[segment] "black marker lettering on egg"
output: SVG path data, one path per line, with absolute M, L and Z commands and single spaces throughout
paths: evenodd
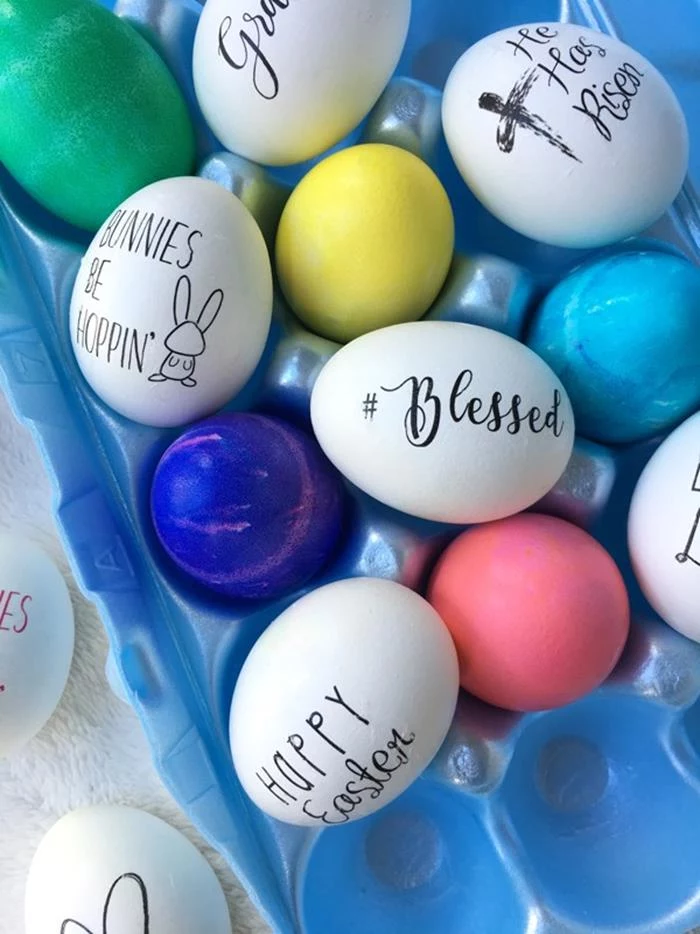
M 182 270 L 187 269 L 194 259 L 195 243 L 204 236 L 201 230 L 193 229 L 187 223 L 139 209 L 117 209 L 108 220 L 103 230 L 98 244 L 100 249 L 106 249 L 123 251 L 170 265 L 174 263 Z M 177 251 L 177 257 L 167 255 L 174 250 Z
M 288 737 L 287 742 L 301 758 L 306 763 L 319 774 L 325 777 L 327 773 L 321 768 L 302 751 L 304 749 L 305 743 L 303 737 L 298 734 L 293 734 Z
M 579 37 L 578 43 L 571 46 L 564 52 L 557 45 L 548 48 L 546 53 L 550 61 L 546 63 L 539 63 L 537 67 L 548 76 L 547 85 L 551 88 L 553 80 L 565 94 L 569 95 L 569 88 L 565 80 L 567 73 L 571 75 L 579 75 L 584 74 L 587 68 L 589 60 L 597 50 L 599 57 L 605 57 L 607 53 L 601 46 L 586 41 L 583 37 Z
M 337 686 L 333 685 L 333 695 L 328 694 L 324 696 L 324 699 L 332 703 L 339 705 L 346 710 L 353 717 L 365 725 L 369 725 L 369 720 L 364 717 L 354 709 L 343 699 Z
M 559 34 L 547 27 L 540 27 L 533 33 L 529 27 L 522 27 L 518 32 L 519 40 L 508 39 L 505 44 L 513 47 L 513 55 L 524 54 L 534 65 L 521 75 L 505 99 L 493 92 L 484 92 L 479 96 L 478 107 L 498 116 L 497 147 L 506 154 L 513 152 L 517 128 L 525 129 L 544 139 L 564 155 L 578 162 L 582 161 L 543 117 L 524 105 L 539 76 L 547 75 L 547 88 L 558 89 L 568 96 L 571 92 L 571 80 L 585 75 L 592 57 L 605 58 L 608 53 L 604 47 L 581 36 L 576 43 L 564 49 L 553 42 Z M 629 62 L 623 62 L 603 85 L 601 92 L 595 82 L 579 91 L 572 109 L 588 118 L 603 139 L 611 143 L 613 136 L 611 121 L 623 121 L 628 118 L 632 100 L 638 93 L 644 73 Z
M 290 0 L 260 0 L 261 13 L 253 14 L 247 12 L 243 13 L 241 18 L 245 26 L 237 31 L 237 36 L 240 41 L 240 46 L 237 51 L 227 44 L 227 38 L 233 27 L 233 19 L 229 16 L 224 17 L 220 25 L 218 35 L 218 52 L 232 69 L 242 72 L 252 61 L 251 70 L 253 85 L 257 93 L 265 100 L 274 100 L 278 95 L 280 86 L 278 76 L 269 58 L 263 50 L 264 37 L 273 38 L 276 32 L 276 15 L 288 8 Z
M 430 376 L 420 379 L 412 375 L 393 388 L 381 387 L 382 391 L 390 393 L 398 392 L 407 386 L 411 386 L 411 401 L 404 418 L 404 427 L 407 439 L 413 447 L 427 447 L 433 442 L 440 427 L 442 404 L 438 396 L 433 393 L 434 381 Z
M 612 79 L 604 83 L 602 93 L 598 92 L 595 84 L 582 90 L 578 104 L 573 105 L 573 110 L 583 114 L 590 119 L 601 137 L 608 142 L 612 142 L 613 134 L 609 120 L 621 122 L 628 119 L 632 104 L 632 99 L 638 94 L 644 73 L 628 62 L 624 62 L 615 72 Z
M 543 26 L 538 26 L 535 31 L 535 35 L 532 35 L 529 27 L 522 27 L 518 29 L 519 41 L 509 40 L 505 41 L 507 45 L 513 46 L 513 57 L 522 52 L 531 62 L 533 58 L 525 43 L 535 44 L 535 46 L 546 45 L 553 39 L 559 35 L 558 31 L 550 29 L 547 25 Z
M 136 328 L 129 327 L 98 314 L 81 305 L 76 319 L 75 344 L 87 353 L 127 371 L 136 370 L 140 373 L 144 371 L 145 356 L 149 345 L 155 338 L 154 332 L 142 333 Z
M 528 431 L 536 436 L 548 430 L 555 437 L 560 437 L 564 428 L 560 415 L 562 396 L 558 389 L 553 389 L 552 404 L 545 412 L 537 404 L 521 410 L 523 398 L 515 393 L 505 405 L 501 391 L 494 391 L 487 400 L 469 391 L 475 374 L 471 369 L 465 368 L 457 376 L 453 383 L 446 409 L 452 422 L 458 424 L 465 421 L 476 427 L 485 427 L 490 433 L 497 433 L 504 429 L 510 435 L 519 434 L 521 430 Z M 434 380 L 430 377 L 409 376 L 396 386 L 380 386 L 381 391 L 390 394 L 408 390 L 410 394 L 408 407 L 404 415 L 403 424 L 406 439 L 412 447 L 425 448 L 434 443 L 442 424 L 443 402 L 434 390 Z
M 563 78 L 557 73 L 560 67 L 571 74 L 582 74 L 586 71 L 585 67 L 579 67 L 571 62 L 566 62 L 563 53 L 557 46 L 548 49 L 548 55 L 552 62 L 547 64 L 538 63 L 538 68 L 548 75 L 547 83 L 550 87 L 554 79 L 567 95 L 569 91 Z
M 289 800 L 296 801 L 297 797 L 280 784 L 271 774 L 267 768 L 263 767 L 260 771 L 256 772 L 256 777 L 271 794 L 278 800 L 286 806 L 289 806 Z
M 302 807 L 303 813 L 325 825 L 333 825 L 347 823 L 355 809 L 364 802 L 364 794 L 369 792 L 369 800 L 375 800 L 380 797 L 386 785 L 391 782 L 393 775 L 409 762 L 409 756 L 405 749 L 412 745 L 416 738 L 412 731 L 407 737 L 394 727 L 385 748 L 374 750 L 371 755 L 373 772 L 367 767 L 350 758 L 346 759 L 344 764 L 347 771 L 369 783 L 358 787 L 358 782 L 351 780 L 346 782 L 343 791 L 332 798 L 332 808 L 317 814 L 311 798 L 306 799 Z
M 512 153 L 516 127 L 527 128 L 541 136 L 567 156 L 577 161 L 581 161 L 542 117 L 527 110 L 523 104 L 540 73 L 547 74 L 547 87 L 561 89 L 568 97 L 571 79 L 585 74 L 592 57 L 606 58 L 608 52 L 604 47 L 582 36 L 566 50 L 553 43 L 559 33 L 546 27 L 538 27 L 534 34 L 528 26 L 518 29 L 519 40 L 507 39 L 505 45 L 513 47 L 513 55 L 523 54 L 534 64 L 516 83 L 505 101 L 497 93 L 484 92 L 479 99 L 479 108 L 498 115 L 500 119 L 497 134 L 497 143 L 502 152 Z M 586 116 L 604 140 L 611 143 L 613 136 L 610 121 L 623 121 L 628 118 L 632 100 L 638 93 L 644 73 L 629 62 L 623 62 L 599 92 L 596 82 L 578 92 L 577 102 L 572 105 L 573 110 Z
M 356 709 L 341 692 L 337 685 L 333 685 L 332 691 L 325 694 L 323 700 L 336 707 L 325 707 L 323 715 L 318 709 L 311 712 L 304 722 L 313 732 L 291 734 L 287 741 L 301 761 L 292 764 L 290 751 L 286 756 L 278 749 L 271 756 L 270 768 L 263 766 L 254 774 L 271 795 L 286 806 L 299 800 L 298 791 L 312 792 L 319 786 L 318 774 L 327 779 L 327 773 L 314 762 L 312 757 L 330 748 L 344 759 L 343 784 L 332 799 L 332 808 L 320 811 L 310 796 L 303 801 L 302 810 L 305 815 L 325 825 L 342 824 L 348 822 L 354 810 L 364 802 L 366 795 L 371 801 L 379 798 L 395 773 L 409 762 L 409 748 L 416 739 L 415 733 L 392 729 L 384 746 L 374 750 L 368 756 L 369 762 L 364 764 L 347 755 L 345 750 L 326 733 L 320 728 L 325 726 L 324 714 L 332 723 L 334 717 L 348 717 L 369 728 L 371 721 Z M 309 765 L 318 775 L 313 775 L 304 768 Z M 345 781 L 347 773 L 352 777 Z

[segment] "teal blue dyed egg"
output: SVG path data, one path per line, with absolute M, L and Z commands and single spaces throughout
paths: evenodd
M 665 431 L 700 407 L 700 269 L 682 258 L 670 254 L 650 252 L 626 252 L 578 268 L 551 291 L 535 315 L 527 344 L 554 369 L 568 392 L 574 410 L 578 432 L 589 439 L 607 443 L 632 443 Z

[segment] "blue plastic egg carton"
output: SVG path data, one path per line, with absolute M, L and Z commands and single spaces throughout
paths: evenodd
M 88 237 L 48 217 L 0 170 L 0 365 L 5 389 L 18 416 L 30 425 L 53 480 L 58 521 L 81 586 L 100 608 L 118 671 L 147 734 L 159 774 L 190 818 L 223 854 L 275 931 L 313 934 L 544 934 L 684 932 L 700 920 L 700 648 L 654 619 L 634 584 L 625 547 L 626 512 L 633 485 L 654 444 L 612 453 L 580 439 L 566 475 L 540 507 L 587 526 L 610 548 L 625 572 L 638 617 L 622 661 L 607 685 L 590 697 L 557 711 L 523 717 L 487 707 L 463 695 L 451 733 L 430 770 L 392 805 L 363 821 L 319 833 L 285 826 L 266 818 L 246 799 L 233 770 L 227 739 L 228 710 L 236 678 L 250 647 L 270 621 L 299 594 L 271 604 L 233 604 L 216 599 L 181 578 L 155 539 L 148 508 L 150 481 L 159 456 L 177 433 L 130 424 L 101 405 L 84 383 L 69 348 L 68 311 L 72 283 Z M 411 31 L 396 77 L 366 123 L 352 136 L 401 144 L 427 158 L 441 175 L 455 207 L 459 256 L 433 316 L 486 324 L 517 336 L 541 292 L 585 255 L 534 244 L 506 229 L 480 208 L 455 171 L 440 130 L 440 92 L 450 68 L 467 46 L 490 32 L 519 23 L 567 19 L 615 33 L 652 60 L 673 84 L 692 126 L 692 178 L 700 179 L 700 8 L 695 0 L 490 0 L 415 0 Z M 116 12 L 132 20 L 163 54 L 188 94 L 199 129 L 200 172 L 235 191 L 256 215 L 270 243 L 289 188 L 308 167 L 272 175 L 220 149 L 196 114 L 189 67 L 199 5 L 193 0 L 123 0 Z M 420 590 L 439 551 L 457 530 L 408 519 L 353 491 L 353 508 L 341 551 L 315 584 L 353 575 L 387 576 Z M 231 407 L 269 411 L 308 426 L 309 395 L 315 376 L 336 345 L 304 332 L 278 300 L 269 345 L 254 378 Z M 700 214 L 689 183 L 671 213 L 650 234 L 657 246 L 700 258 Z

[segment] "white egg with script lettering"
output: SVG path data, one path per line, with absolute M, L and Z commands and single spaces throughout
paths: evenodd
M 230 714 L 230 737 L 234 766 L 244 789 L 259 808 L 281 821 L 320 829 L 344 824 L 371 814 L 392 801 L 420 775 L 437 753 L 451 725 L 459 689 L 458 661 L 453 641 L 441 618 L 421 596 L 397 583 L 384 579 L 358 578 L 327 584 L 302 597 L 273 622 L 254 645 L 238 677 Z
M 194 45 L 193 71 L 196 94 L 205 119 L 220 141 L 234 152 L 264 164 L 287 165 L 308 160 L 336 144 L 360 123 L 380 96 L 398 62 L 406 38 L 412 0 L 207 0 L 199 22 Z
M 582 248 L 601 246 L 642 232 L 660 218 L 678 194 L 687 171 L 690 150 L 685 117 L 671 87 L 653 65 L 634 50 L 611 37 L 569 22 L 517 25 L 482 39 L 466 51 L 449 76 L 443 99 L 443 122 L 447 142 L 458 168 L 474 195 L 500 220 L 526 236 L 552 245 Z
M 630 506 L 628 529 L 629 548 L 634 572 L 647 600 L 664 621 L 690 639 L 700 642 L 700 413 L 696 413 L 672 432 L 651 458 L 638 480 Z
M 319 374 L 311 396 L 311 417 L 316 437 L 329 459 L 352 483 L 384 504 L 419 518 L 461 524 L 490 521 L 519 512 L 534 504 L 557 483 L 568 463 L 574 445 L 574 417 L 566 391 L 553 371 L 531 350 L 514 339 L 488 328 L 455 322 L 423 321 L 392 326 L 366 334 L 338 350 Z
M 212 413 L 232 399 L 246 383 L 262 356 L 271 323 L 272 299 L 272 267 L 264 238 L 251 214 L 238 198 L 216 183 L 193 176 L 161 180 L 135 193 L 117 208 L 98 231 L 81 262 L 73 290 L 70 312 L 70 338 L 77 362 L 90 387 L 110 407 L 131 420 L 157 427 L 183 425 Z

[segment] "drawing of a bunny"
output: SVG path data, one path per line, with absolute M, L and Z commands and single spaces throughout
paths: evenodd
M 187 387 L 193 387 L 197 385 L 194 375 L 197 357 L 202 355 L 206 348 L 204 336 L 215 320 L 222 306 L 224 294 L 221 289 L 214 290 L 209 296 L 195 320 L 191 316 L 191 282 L 187 275 L 181 275 L 176 284 L 173 302 L 173 310 L 175 326 L 165 339 L 165 347 L 169 352 L 161 365 L 159 372 L 151 375 L 148 380 L 152 382 L 176 381 Z
M 59 934 L 111 934 L 116 930 L 125 930 L 150 934 L 149 902 L 146 887 L 141 877 L 134 873 L 125 873 L 116 880 L 109 889 L 103 910 L 102 927 L 99 932 L 93 932 L 82 923 L 71 919 L 66 919 L 61 925 Z

